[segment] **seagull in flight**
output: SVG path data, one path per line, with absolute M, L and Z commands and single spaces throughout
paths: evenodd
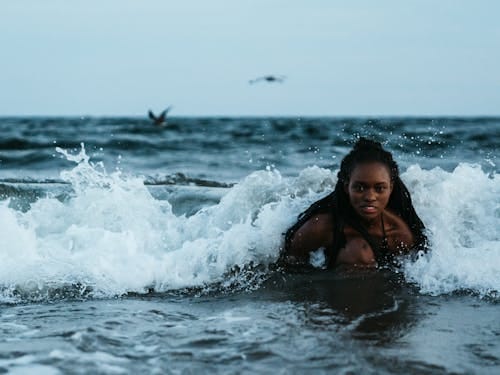
M 157 116 L 150 110 L 148 112 L 148 116 L 153 122 L 156 126 L 162 126 L 166 125 L 166 118 L 168 113 L 172 107 L 173 106 L 169 106 Z
M 267 76 L 263 76 L 250 80 L 249 79 L 249 84 L 252 84 L 260 82 L 277 83 L 282 83 L 285 81 L 286 77 L 287 76 L 279 75 L 265 75 Z

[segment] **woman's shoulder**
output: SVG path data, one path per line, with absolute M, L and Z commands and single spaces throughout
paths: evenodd
M 305 242 L 312 243 L 323 246 L 332 242 L 334 226 L 333 217 L 332 213 L 320 213 L 313 215 L 302 224 L 297 230 L 294 235 L 294 239 L 300 239 Z
M 409 226 L 396 212 L 386 209 L 384 212 L 384 224 L 386 228 L 388 237 L 396 237 L 398 241 L 400 241 L 409 244 L 413 243 L 415 239 Z
M 408 227 L 407 223 L 404 220 L 398 213 L 390 209 L 385 208 L 384 213 L 384 221 L 388 226 L 397 227 Z
M 312 216 L 305 222 L 302 228 L 317 234 L 328 232 L 332 232 L 333 228 L 333 215 L 330 213 L 320 213 Z

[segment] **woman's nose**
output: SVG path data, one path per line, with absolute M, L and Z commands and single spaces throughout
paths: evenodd
M 367 201 L 372 201 L 376 200 L 375 192 L 370 189 L 369 189 L 365 191 L 364 199 Z

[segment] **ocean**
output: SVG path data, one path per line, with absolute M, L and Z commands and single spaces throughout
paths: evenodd
M 165 127 L 157 127 L 145 118 L 77 117 L 73 118 L 15 117 L 0 120 L 0 373 L 19 374 L 242 374 L 259 373 L 292 374 L 498 374 L 500 370 L 500 190 L 499 172 L 500 118 L 419 117 L 357 118 L 192 118 L 171 117 Z M 400 268 L 368 270 L 282 270 L 276 264 L 285 231 L 308 205 L 332 191 L 341 159 L 360 135 L 380 141 L 394 154 L 417 211 L 427 228 L 431 251 L 416 259 L 402 259 Z

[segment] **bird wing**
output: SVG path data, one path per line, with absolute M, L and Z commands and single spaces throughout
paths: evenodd
M 156 121 L 157 119 L 156 117 L 150 109 L 148 112 L 148 116 L 151 120 Z
M 256 83 L 260 81 L 273 82 L 278 82 L 283 83 L 286 78 L 286 76 L 282 75 L 268 75 L 264 76 L 258 77 L 249 81 L 250 84 L 252 84 Z
M 165 121 L 167 115 L 170 110 L 171 110 L 172 106 L 168 106 L 159 116 L 158 119 L 161 121 Z
M 258 82 L 264 79 L 264 77 L 257 77 L 257 78 L 250 80 L 249 79 L 249 84 L 253 84 Z

